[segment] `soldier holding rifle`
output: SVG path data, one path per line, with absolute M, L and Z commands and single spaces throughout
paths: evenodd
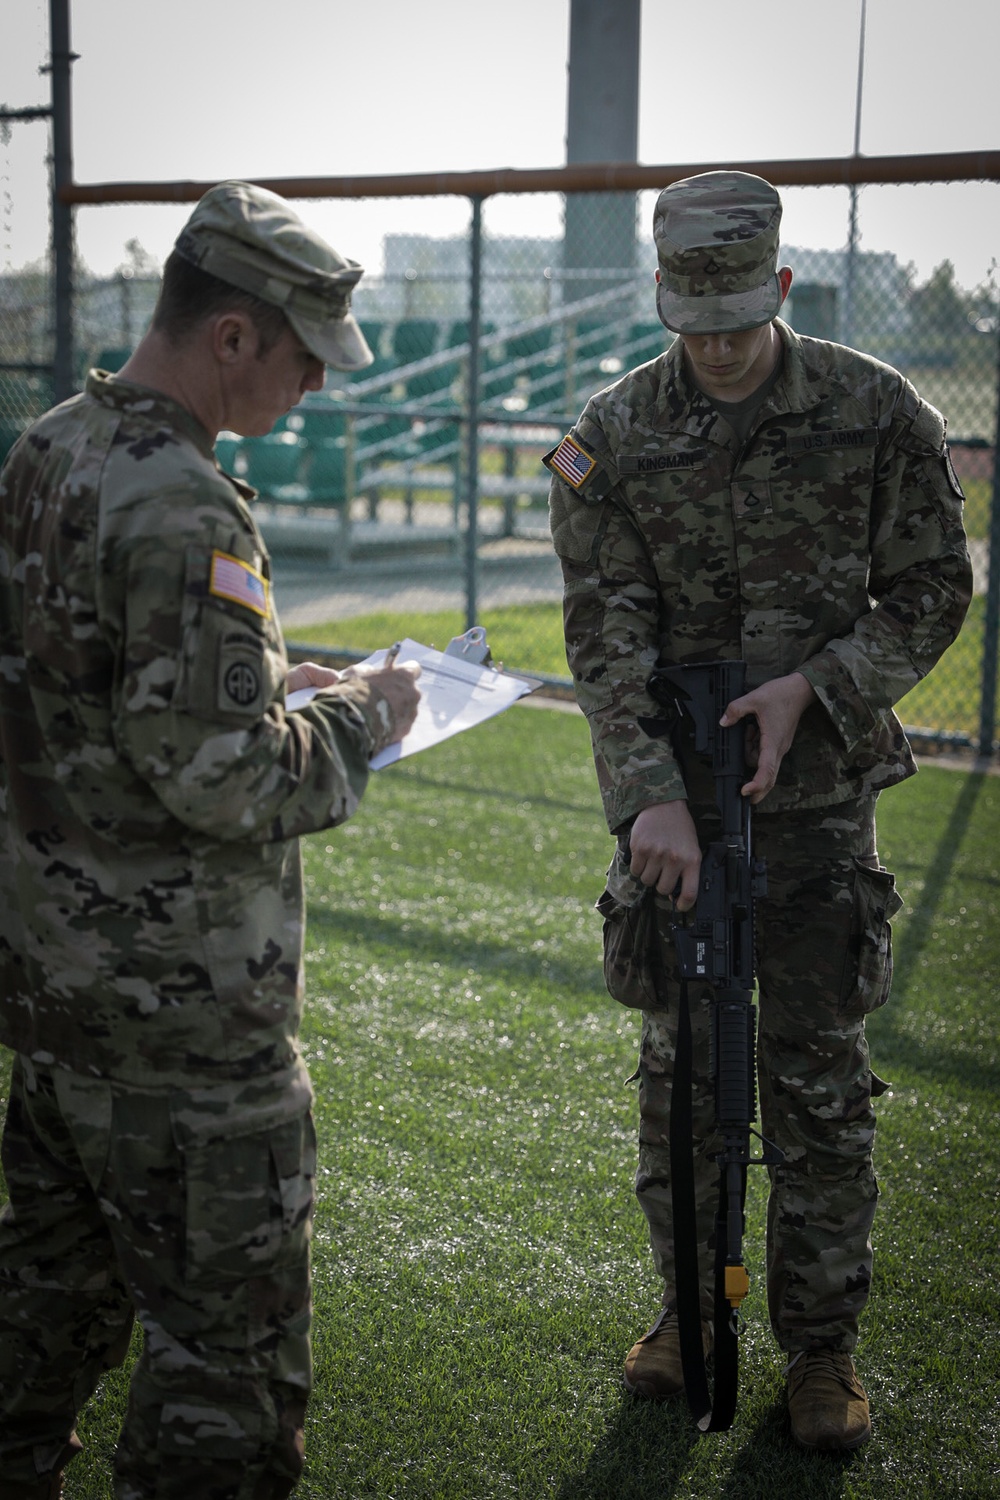
M 679 982 L 670 923 L 694 907 L 703 853 L 719 832 L 713 781 L 682 718 L 669 735 L 655 731 L 664 711 L 648 687 L 653 669 L 737 659 L 746 665 L 747 691 L 725 707 L 723 726 L 748 722 L 752 769 L 740 791 L 754 806 L 754 844 L 767 865 L 767 892 L 755 901 L 760 1020 L 758 1060 L 762 1131 L 782 1152 L 772 1167 L 767 1232 L 767 1292 L 772 1331 L 785 1356 L 792 1434 L 807 1448 L 851 1449 L 870 1436 L 869 1403 L 852 1361 L 872 1274 L 871 1231 L 877 1199 L 872 1098 L 885 1087 L 870 1069 L 864 1017 L 887 1000 L 891 977 L 890 919 L 901 901 L 875 847 L 877 794 L 914 773 L 915 761 L 892 706 L 928 672 L 959 631 L 972 592 L 960 488 L 947 454 L 944 420 L 895 369 L 848 348 L 799 336 L 777 316 L 792 284 L 792 271 L 778 263 L 781 200 L 770 183 L 728 170 L 674 182 L 659 195 L 654 218 L 658 314 L 677 339 L 665 353 L 592 398 L 576 425 L 550 455 L 552 532 L 564 573 L 566 653 L 589 725 L 607 822 L 618 841 L 604 897 L 607 979 L 615 998 L 642 1010 L 637 1195 L 645 1213 L 662 1296 L 659 1316 L 626 1357 L 624 1383 L 636 1395 L 664 1398 L 682 1390 L 669 1141 Z M 708 1037 L 711 988 L 692 984 L 694 1170 L 704 1348 L 712 1345 L 711 1257 L 718 1151 Z M 651 890 L 655 921 L 634 920 Z

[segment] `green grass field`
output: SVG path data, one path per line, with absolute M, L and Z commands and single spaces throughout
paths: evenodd
M 896 711 L 906 726 L 965 736 L 978 743 L 985 616 L 985 599 L 977 595 L 958 638 L 946 652 L 932 673 L 901 700 Z M 562 632 L 561 606 L 555 603 L 485 609 L 481 615 L 495 658 L 513 672 L 542 673 L 569 682 Z M 458 610 L 415 616 L 385 611 L 313 627 L 301 627 L 288 633 L 291 642 L 369 653 L 402 635 L 417 636 L 422 642 L 443 649 L 451 638 L 464 629 L 464 620 Z
M 600 814 L 584 721 L 577 714 L 518 706 L 497 720 L 376 775 L 354 822 L 305 842 L 309 908 L 305 1047 L 316 1089 L 321 1162 L 315 1233 L 316 1389 L 307 1424 L 308 1470 L 298 1493 L 310 1500 L 875 1500 L 1000 1495 L 996 1386 L 1000 1371 L 1000 1316 L 996 1291 L 1000 1138 L 996 1107 L 1000 933 L 1000 779 L 931 767 L 882 799 L 881 849 L 907 900 L 895 928 L 897 976 L 892 1002 L 869 1025 L 874 1067 L 893 1084 L 879 1106 L 876 1278 L 858 1359 L 873 1401 L 875 1440 L 852 1459 L 805 1455 L 793 1447 L 785 1423 L 781 1358 L 767 1329 L 762 1276 L 763 1173 L 752 1173 L 748 1237 L 751 1275 L 738 1418 L 730 1434 L 697 1438 L 681 1402 L 655 1407 L 628 1399 L 619 1382 L 624 1352 L 654 1316 L 657 1299 L 641 1213 L 634 1201 L 636 1019 L 609 1000 L 601 980 L 596 899 L 611 847 Z M 89 1450 L 68 1472 L 67 1500 L 108 1500 L 108 1461 L 124 1405 L 124 1374 L 110 1375 L 80 1426 Z

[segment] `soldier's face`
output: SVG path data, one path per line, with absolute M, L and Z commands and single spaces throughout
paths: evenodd
M 256 347 L 249 348 L 234 375 L 230 396 L 232 408 L 228 422 L 229 429 L 244 436 L 260 436 L 269 433 L 278 419 L 298 403 L 306 392 L 321 389 L 325 378 L 325 365 L 305 347 L 290 326 L 265 355 L 259 357 Z
M 780 342 L 772 325 L 768 323 L 762 327 L 735 332 L 700 335 L 680 334 L 689 372 L 698 386 L 708 395 L 723 401 L 739 401 L 752 394 L 770 374 L 778 357 Z

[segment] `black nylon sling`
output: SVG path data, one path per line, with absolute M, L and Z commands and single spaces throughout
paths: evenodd
M 686 1397 L 694 1420 L 702 1432 L 729 1430 L 735 1414 L 738 1385 L 738 1356 L 737 1315 L 726 1299 L 724 1287 L 725 1248 L 727 1243 L 728 1198 L 724 1171 L 720 1168 L 720 1189 L 715 1228 L 714 1319 L 714 1396 L 710 1394 L 702 1336 L 699 1257 L 696 1212 L 692 1115 L 692 1042 L 687 980 L 681 980 L 678 1025 L 670 1113 L 671 1194 L 674 1240 L 678 1331 Z

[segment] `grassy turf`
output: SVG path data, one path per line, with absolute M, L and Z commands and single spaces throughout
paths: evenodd
M 763 1178 L 753 1173 L 747 1239 L 752 1277 L 738 1419 L 730 1434 L 697 1439 L 680 1402 L 656 1408 L 626 1398 L 619 1383 L 622 1356 L 653 1316 L 657 1299 L 641 1214 L 630 1192 L 634 1168 L 636 1020 L 607 998 L 600 975 L 598 921 L 591 908 L 609 855 L 582 718 L 522 707 L 374 777 L 358 817 L 342 829 L 306 841 L 309 911 L 305 1045 L 316 1088 L 321 1161 L 316 1231 L 316 1393 L 309 1414 L 307 1473 L 298 1493 L 312 1500 L 550 1500 L 868 1500 L 1000 1494 L 995 1386 L 1000 1370 L 995 1284 L 1000 1146 L 995 1099 L 1000 959 L 1000 779 L 931 768 L 882 799 L 882 859 L 896 870 L 908 905 L 896 922 L 897 980 L 892 1001 L 869 1025 L 874 1065 L 894 1086 L 881 1102 L 877 1159 L 884 1198 L 877 1225 L 876 1280 L 858 1357 L 875 1412 L 875 1441 L 850 1460 L 800 1454 L 786 1434 L 780 1357 L 767 1328 L 762 1281 Z M 70 1471 L 68 1498 L 111 1496 L 105 1468 L 124 1403 L 124 1377 L 110 1376 L 81 1428 L 92 1448 Z
M 481 610 L 479 621 L 486 629 L 494 659 L 512 671 L 537 672 L 568 678 L 560 604 L 553 603 L 501 607 Z M 464 614 L 456 609 L 418 614 L 382 611 L 319 625 L 294 627 L 286 632 L 290 642 L 369 653 L 398 637 L 409 636 L 442 650 L 451 638 L 465 629 Z
M 977 595 L 960 634 L 930 676 L 923 680 L 897 704 L 897 712 L 905 725 L 965 735 L 978 742 L 985 610 L 985 599 Z M 481 622 L 486 628 L 495 658 L 512 670 L 568 679 L 559 603 L 502 607 L 482 612 Z M 313 645 L 369 652 L 402 635 L 417 636 L 422 642 L 443 649 L 451 638 L 465 627 L 458 610 L 418 615 L 382 612 L 289 631 L 290 640 Z

